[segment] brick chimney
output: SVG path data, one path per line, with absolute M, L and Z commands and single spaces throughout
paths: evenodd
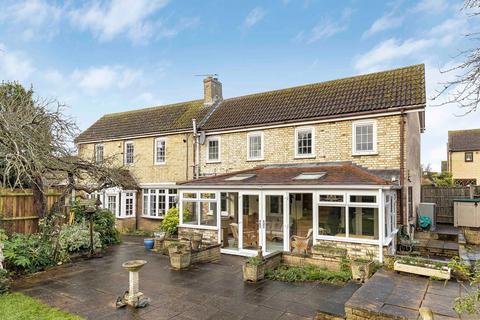
M 204 84 L 204 103 L 210 105 L 217 101 L 221 100 L 223 99 L 222 94 L 222 85 L 220 81 L 215 77 L 211 76 L 208 76 L 203 80 Z

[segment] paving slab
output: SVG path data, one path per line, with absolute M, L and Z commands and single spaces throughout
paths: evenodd
M 219 263 L 197 265 L 187 270 L 177 271 L 170 269 L 168 257 L 143 249 L 143 238 L 126 236 L 122 244 L 110 248 L 104 253 L 102 258 L 80 261 L 73 264 L 56 267 L 28 278 L 20 279 L 13 284 L 13 290 L 22 292 L 53 306 L 88 319 L 127 319 L 132 320 L 174 319 L 181 320 L 204 319 L 284 319 L 310 319 L 316 315 L 317 311 L 323 311 L 339 316 L 343 316 L 345 303 L 360 286 L 353 283 L 343 286 L 317 283 L 288 283 L 265 280 L 255 284 L 243 283 L 241 267 L 245 258 L 223 254 Z M 151 299 L 150 305 L 143 309 L 115 308 L 115 301 L 128 287 L 128 274 L 120 265 L 125 261 L 134 259 L 147 260 L 147 264 L 140 270 L 140 290 Z M 392 281 L 389 286 L 393 288 Z

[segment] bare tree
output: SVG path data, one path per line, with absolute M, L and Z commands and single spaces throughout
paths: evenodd
M 462 58 L 462 62 L 449 69 L 441 71 L 443 73 L 457 73 L 454 80 L 443 83 L 443 88 L 439 90 L 433 98 L 434 101 L 441 96 L 448 95 L 448 99 L 439 105 L 456 104 L 464 110 L 464 115 L 478 110 L 480 103 L 480 48 L 474 47 L 460 52 L 456 58 Z M 472 17 L 480 15 L 480 0 L 465 0 L 462 10 L 468 15 Z M 473 41 L 478 42 L 479 38 L 479 32 L 472 32 L 465 36 Z
M 90 192 L 112 186 L 122 186 L 126 183 L 129 176 L 121 166 L 115 166 L 114 155 L 101 163 L 97 163 L 92 159 L 84 159 L 76 156 L 73 140 L 78 132 L 75 122 L 64 114 L 65 106 L 54 100 L 35 98 L 32 89 L 26 91 L 19 83 L 0 83 L 0 182 L 3 187 L 17 188 L 31 187 L 34 195 L 34 213 L 40 217 L 44 217 L 46 213 L 46 199 L 43 191 L 52 184 L 62 185 L 64 190 L 61 201 L 75 189 Z

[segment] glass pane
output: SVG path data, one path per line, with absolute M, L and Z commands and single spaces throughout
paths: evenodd
M 319 201 L 322 202 L 343 202 L 344 200 L 344 196 L 342 195 L 322 195 L 322 193 L 319 197 Z
M 217 208 L 217 203 L 215 202 L 202 202 L 200 203 L 201 211 L 201 218 L 200 223 L 201 225 L 212 226 L 216 226 L 217 224 L 217 217 L 218 213 Z
M 376 196 L 364 195 L 351 195 L 350 198 L 350 202 L 361 203 L 376 203 Z
M 266 238 L 266 251 L 270 252 L 279 251 L 283 251 L 284 243 L 284 209 L 283 205 L 284 197 L 280 195 L 267 195 L 265 199 L 266 213 L 266 222 L 265 226 Z
M 259 243 L 259 195 L 243 195 L 242 197 L 243 213 L 242 211 L 243 227 L 243 235 L 242 233 L 243 247 L 245 249 L 257 250 Z
M 194 225 L 198 224 L 198 215 L 196 202 L 183 201 L 183 218 L 182 222 L 185 224 L 194 224 Z
M 196 199 L 197 195 L 196 193 L 183 193 L 183 198 L 194 199 Z
M 296 236 L 305 237 L 308 235 L 313 228 L 312 202 L 313 198 L 313 194 L 290 194 L 290 214 L 289 218 L 290 228 L 290 237 L 294 235 Z
M 319 225 L 319 235 L 335 236 L 340 237 L 346 237 L 346 226 L 345 207 L 336 207 L 320 206 L 318 215 L 319 215 L 318 223 Z
M 378 231 L 379 227 L 378 222 L 378 208 L 367 208 L 349 207 L 349 219 L 350 223 L 349 228 L 349 237 L 355 238 L 372 239 L 378 239 Z
M 238 211 L 238 193 L 221 193 L 221 235 L 222 247 L 225 248 L 237 250 L 239 249 L 238 226 L 239 218 Z
M 200 194 L 201 198 L 202 199 L 215 199 L 215 193 L 202 193 Z

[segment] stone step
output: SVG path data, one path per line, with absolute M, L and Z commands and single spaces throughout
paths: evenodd
M 419 251 L 422 256 L 429 257 L 435 256 L 449 258 L 453 257 L 458 255 L 459 246 L 457 242 L 438 240 L 420 239 L 415 246 L 415 250 Z

